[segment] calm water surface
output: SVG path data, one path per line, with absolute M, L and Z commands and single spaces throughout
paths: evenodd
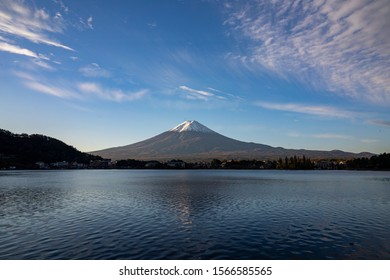
M 180 170 L 176 171 L 126 170 L 70 170 L 66 171 L 0 171 L 0 259 L 390 259 L 390 172 L 314 171 L 278 171 Z

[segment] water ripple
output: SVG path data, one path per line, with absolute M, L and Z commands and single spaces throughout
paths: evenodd
M 347 172 L 207 171 L 166 171 L 83 170 L 79 171 L 14 171 L 0 172 L 0 259 L 390 259 L 390 189 L 388 185 L 389 172 Z

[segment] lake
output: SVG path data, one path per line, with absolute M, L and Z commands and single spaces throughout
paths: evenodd
M 268 170 L 247 171 L 223 170 L 61 170 L 57 171 L 0 171 L 0 259 L 390 259 L 390 172 L 350 171 L 290 171 Z

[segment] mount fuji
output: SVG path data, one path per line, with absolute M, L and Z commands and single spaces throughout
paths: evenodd
M 249 142 L 245 142 L 233 139 L 222 135 L 194 120 L 184 122 L 167 131 L 146 140 L 125 146 L 115 147 L 97 151 L 90 152 L 90 154 L 96 155 L 114 160 L 124 159 L 153 160 L 165 161 L 175 159 L 179 159 L 191 162 L 200 161 L 208 161 L 216 158 L 221 160 L 228 159 L 247 159 L 270 160 L 287 157 L 304 155 L 311 158 L 335 158 L 342 159 L 371 156 L 373 154 L 367 153 L 362 153 L 356 154 L 337 150 L 325 151 L 287 149 Z

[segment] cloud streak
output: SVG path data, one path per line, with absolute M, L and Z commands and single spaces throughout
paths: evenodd
M 331 133 L 313 134 L 303 134 L 296 132 L 290 132 L 286 134 L 288 135 L 286 136 L 297 138 L 295 137 L 303 138 L 307 138 L 324 139 L 345 140 L 355 140 L 355 138 L 353 136 L 340 134 Z
M 23 83 L 26 87 L 38 92 L 53 96 L 64 99 L 81 99 L 81 97 L 73 88 L 69 87 L 66 83 L 62 82 L 52 83 L 54 82 L 41 81 L 45 79 L 39 77 L 26 72 L 22 72 L 18 71 L 13 73 L 21 79 Z
M 346 140 L 350 140 L 354 138 L 352 137 L 347 135 L 335 134 L 329 133 L 325 133 L 327 134 L 318 134 L 312 135 L 312 137 L 322 139 L 335 139 Z
M 205 101 L 210 99 L 210 98 L 215 96 L 214 94 L 207 91 L 193 89 L 186 86 L 179 86 L 179 88 L 186 96 L 186 97 L 190 99 L 205 100 Z
M 375 104 L 390 105 L 390 22 L 388 18 L 390 7 L 387 0 L 378 0 L 374 1 L 364 0 L 349 1 L 333 0 L 295 1 L 282 0 L 265 1 L 233 2 L 225 8 L 229 15 L 225 24 L 231 27 L 231 33 L 241 42 L 242 38 L 249 39 L 249 45 L 245 48 L 248 52 L 237 54 L 236 58 L 246 65 L 260 65 L 264 70 L 272 72 L 286 79 L 293 77 L 315 88 L 329 90 L 364 102 L 368 101 Z
M 84 93 L 91 94 L 98 97 L 102 99 L 118 102 L 139 100 L 143 98 L 148 94 L 148 90 L 144 89 L 134 92 L 125 92 L 121 90 L 117 89 L 110 89 L 104 88 L 98 84 L 86 82 L 87 83 L 79 83 L 77 86 L 80 91 Z
M 30 50 L 23 48 L 20 47 L 16 45 L 13 45 L 3 42 L 0 41 L 0 51 L 2 51 L 20 55 L 22 55 L 34 58 L 39 58 L 38 54 Z
M 118 89 L 104 87 L 96 83 L 88 82 L 71 83 L 65 80 L 55 80 L 47 81 L 47 80 L 32 74 L 24 72 L 14 72 L 15 75 L 20 78 L 26 87 L 35 91 L 63 99 L 73 99 L 77 100 L 96 99 L 96 98 L 115 102 L 124 102 L 140 100 L 146 97 L 149 91 L 146 89 L 142 89 L 135 91 L 125 91 Z
M 87 20 L 87 24 L 90 29 L 93 29 L 93 18 L 91 15 Z
M 243 101 L 244 99 L 238 96 L 228 93 L 222 91 L 208 86 L 207 90 L 200 90 L 191 88 L 183 85 L 178 87 L 178 89 L 183 96 L 188 99 L 195 100 L 210 101 L 214 101 L 227 102 L 234 103 L 238 104 L 238 103 Z
M 103 77 L 107 78 L 111 76 L 110 72 L 100 66 L 100 65 L 96 63 L 92 63 L 90 64 L 80 68 L 79 71 L 81 73 L 85 76 L 88 77 L 98 78 L 99 77 Z
M 25 39 L 37 44 L 44 44 L 72 51 L 74 50 L 70 47 L 65 45 L 49 37 L 48 34 L 62 33 L 65 29 L 65 25 L 62 18 L 58 13 L 53 17 L 48 14 L 44 9 L 31 9 L 22 2 L 16 1 L 9 1 L 7 0 L 0 3 L 0 32 L 6 34 L 20 38 Z
M 334 118 L 352 118 L 355 116 L 352 112 L 341 110 L 337 108 L 328 106 L 314 105 L 301 104 L 295 103 L 274 103 L 258 101 L 258 102 L 253 103 L 257 106 L 265 109 L 282 111 L 296 113 L 304 114 L 321 117 Z
M 390 127 L 390 121 L 386 120 L 370 120 L 369 123 L 377 125 L 385 126 L 386 127 Z
M 29 81 L 25 82 L 25 84 L 29 88 L 42 93 L 61 98 L 68 99 L 80 99 L 80 96 L 74 93 L 73 91 L 65 89 L 62 87 L 56 86 L 49 84 L 45 84 L 41 82 L 35 81 Z

